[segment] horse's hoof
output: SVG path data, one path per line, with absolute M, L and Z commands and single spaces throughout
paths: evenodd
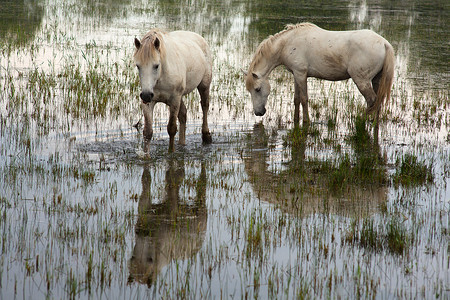
M 144 138 L 149 141 L 152 139 L 153 132 L 151 131 L 149 131 L 144 129 L 143 134 Z
M 367 107 L 366 112 L 367 116 L 368 115 L 372 114 L 376 111 L 375 104 L 374 102 L 373 105 Z
M 204 144 L 211 144 L 212 142 L 212 138 L 210 133 L 209 132 L 207 133 L 203 133 L 202 136 L 202 140 Z

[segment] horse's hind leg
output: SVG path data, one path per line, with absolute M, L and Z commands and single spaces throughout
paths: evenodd
M 365 113 L 370 114 L 374 113 L 375 124 L 374 129 L 374 136 L 378 136 L 379 113 L 380 108 L 374 108 L 377 96 L 376 92 L 378 91 L 379 83 L 378 85 L 379 80 L 376 75 L 372 81 L 368 80 L 363 80 L 356 78 L 352 78 L 361 93 L 365 97 L 367 104 L 367 109 Z
M 380 81 L 382 76 L 382 71 L 380 71 L 372 80 L 372 86 L 374 91 L 377 96 L 378 94 L 378 90 L 380 85 Z M 378 127 L 379 120 L 379 116 L 380 110 L 381 107 L 379 107 L 375 113 L 376 127 Z M 379 129 L 377 128 L 376 128 L 377 130 Z
M 367 103 L 367 113 L 372 113 L 376 99 L 376 94 L 373 88 L 372 87 L 371 81 L 367 79 L 363 79 L 356 77 L 352 77 L 352 78 L 354 82 L 357 86 L 359 90 L 364 97 Z
M 186 126 L 187 114 L 187 110 L 185 105 L 183 101 L 181 100 L 180 106 L 178 114 L 178 118 L 180 126 L 179 135 L 179 144 L 184 145 L 186 144 L 185 139 Z
M 381 77 L 382 75 L 382 71 L 380 71 L 372 80 L 372 87 L 376 95 L 377 93 L 378 95 L 378 91 L 380 84 Z
M 208 144 L 212 143 L 212 140 L 208 125 L 207 117 L 209 109 L 209 84 L 207 85 L 200 84 L 197 89 L 198 89 L 201 99 L 201 103 L 203 115 L 202 132 L 202 139 L 203 143 Z

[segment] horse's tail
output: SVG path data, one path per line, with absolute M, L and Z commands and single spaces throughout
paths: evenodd
M 395 57 L 393 47 L 388 43 L 386 43 L 385 46 L 386 51 L 381 76 L 377 93 L 377 97 L 374 105 L 371 110 L 378 114 L 383 103 L 388 101 L 390 97 L 394 74 L 395 61 Z

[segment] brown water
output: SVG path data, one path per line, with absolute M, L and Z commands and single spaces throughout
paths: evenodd
M 415 1 L 396 3 L 388 1 L 320 1 L 313 4 L 294 1 L 139 1 L 0 1 L 0 250 L 0 299 L 79 298 L 251 298 L 450 298 L 450 236 L 449 57 L 448 34 L 449 6 L 446 1 Z M 241 69 L 246 69 L 258 44 L 269 35 L 282 30 L 286 24 L 308 21 L 330 30 L 372 29 L 388 39 L 396 50 L 396 67 L 392 98 L 382 116 L 378 141 L 372 138 L 371 125 L 359 128 L 356 117 L 366 104 L 351 80 L 333 83 L 308 79 L 312 126 L 308 134 L 293 131 L 293 79 L 281 66 L 271 76 L 272 89 L 265 117 L 253 116 L 250 98 L 244 86 Z M 132 126 L 141 119 L 138 77 L 132 62 L 134 37 L 141 37 L 151 27 L 192 30 L 205 36 L 215 56 L 210 115 L 213 145 L 201 145 L 201 112 L 199 96 L 193 93 L 184 99 L 188 108 L 187 144 L 168 154 L 167 109 L 163 104 L 157 105 L 150 158 L 142 157 L 143 135 Z M 408 184 L 395 183 L 396 162 L 409 153 L 432 169 L 433 181 Z

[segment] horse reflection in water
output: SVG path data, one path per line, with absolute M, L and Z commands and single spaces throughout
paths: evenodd
M 139 200 L 138 211 L 138 218 L 136 226 L 136 240 L 129 266 L 130 273 L 129 282 L 135 281 L 150 286 L 155 282 L 160 271 L 173 260 L 190 258 L 196 254 L 202 246 L 207 224 L 207 214 L 205 202 L 206 184 L 206 174 L 205 167 L 202 162 L 200 175 L 196 183 L 196 198 L 188 202 L 179 195 L 179 191 L 185 176 L 184 161 L 169 160 L 165 178 L 165 197 L 157 204 L 151 190 L 151 175 L 148 167 L 144 167 L 142 178 L 142 193 Z
M 267 203 L 271 203 L 284 212 L 302 217 L 317 213 L 328 213 L 345 216 L 364 217 L 379 211 L 380 205 L 386 203 L 387 197 L 387 189 L 385 185 L 369 185 L 353 183 L 348 183 L 348 188 L 336 195 L 328 189 L 327 182 L 330 174 L 320 169 L 318 160 L 305 158 L 308 134 L 302 135 L 299 142 L 291 150 L 291 159 L 282 170 L 272 171 L 269 167 L 271 139 L 273 135 L 268 134 L 261 123 L 255 125 L 248 147 L 249 152 L 244 155 L 245 170 L 256 194 L 259 199 Z M 379 146 L 376 140 L 370 142 L 372 154 L 381 157 Z M 355 154 L 356 159 L 360 159 L 359 155 Z M 356 153 L 360 149 L 354 149 Z

